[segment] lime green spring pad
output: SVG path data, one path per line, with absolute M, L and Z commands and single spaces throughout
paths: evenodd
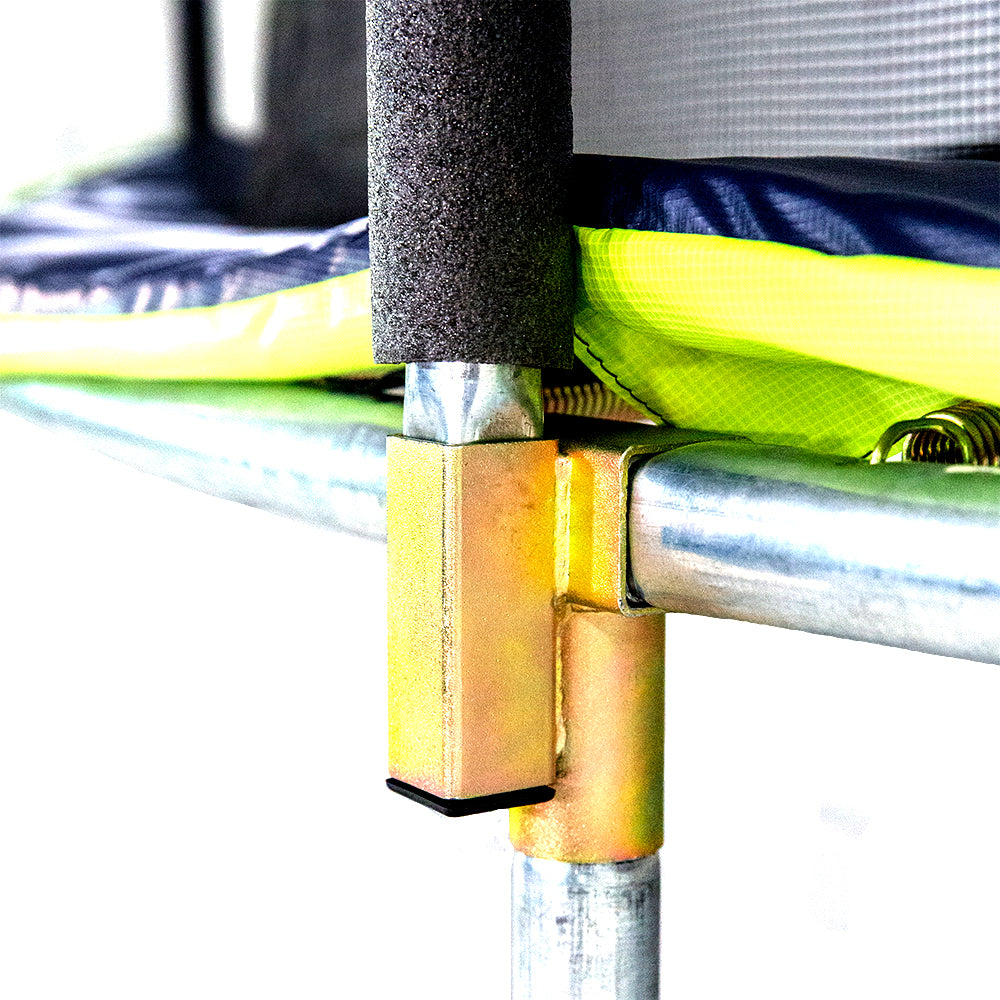
M 577 315 L 577 354 L 606 384 L 653 417 L 685 426 L 739 433 L 763 443 L 793 444 L 835 454 L 865 454 L 888 424 L 967 397 L 1000 404 L 1000 271 L 888 256 L 833 256 L 781 244 L 720 237 L 621 230 L 579 229 L 581 279 Z M 112 316 L 7 314 L 0 316 L 0 374 L 102 375 L 148 379 L 297 379 L 372 370 L 367 271 L 253 298 L 206 308 Z
M 864 455 L 890 422 L 919 415 L 963 396 L 1000 404 L 1000 271 L 890 256 L 834 256 L 782 244 L 712 236 L 601 229 L 580 229 L 581 281 L 577 317 L 577 353 L 603 381 L 654 417 L 684 426 L 740 433 L 760 442 L 797 445 L 836 454 Z
M 35 373 L 185 380 L 291 380 L 373 369 L 368 270 L 258 296 L 207 307 L 109 315 L 88 313 L 40 314 L 0 313 L 0 375 Z

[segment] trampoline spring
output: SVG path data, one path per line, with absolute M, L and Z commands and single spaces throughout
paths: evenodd
M 601 382 L 545 387 L 543 391 L 544 410 L 546 414 L 556 414 L 569 416 L 620 421 L 652 423 L 645 415 L 616 395 Z
M 913 420 L 905 420 L 893 424 L 882 434 L 870 457 L 871 464 L 883 463 L 895 445 L 903 441 L 902 460 L 907 461 L 988 466 L 1000 466 L 1000 407 L 970 400 L 963 400 Z

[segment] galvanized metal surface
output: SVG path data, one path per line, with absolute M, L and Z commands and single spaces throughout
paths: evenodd
M 549 802 L 510 810 L 510 837 L 516 849 L 525 854 L 564 862 L 607 863 L 637 858 L 654 853 L 663 844 L 664 724 L 664 624 L 662 615 L 628 618 L 615 612 L 569 611 L 560 622 L 557 665 L 558 699 L 558 735 L 555 798 Z
M 533 858 L 517 853 L 512 864 L 512 1000 L 659 1000 L 659 930 L 660 874 L 658 855 L 615 864 L 576 864 Z
M 874 466 L 792 450 L 720 442 L 692 445 L 646 461 L 634 477 L 628 522 L 632 583 L 640 598 L 660 608 L 745 620 L 994 663 L 1000 662 L 1000 479 L 996 469 L 891 463 Z M 0 407 L 79 438 L 96 449 L 141 469 L 199 490 L 339 530 L 376 538 L 385 538 L 385 439 L 391 425 L 403 426 L 399 406 L 348 400 L 321 391 L 287 386 L 138 384 L 104 381 L 0 381 Z
M 688 446 L 646 461 L 634 475 L 629 513 L 630 569 L 634 589 L 648 603 L 667 610 L 736 619 L 1000 664 L 1000 470 L 984 467 L 888 463 L 874 466 L 782 448 L 721 441 Z
M 76 438 L 95 450 L 139 469 L 200 491 L 340 531 L 376 539 L 386 538 L 386 437 L 402 428 L 401 406 L 295 386 L 235 383 L 136 382 L 94 379 L 90 380 L 0 380 L 0 407 L 33 422 Z
M 445 799 L 463 799 L 549 785 L 555 776 L 555 727 L 554 488 L 556 443 L 551 440 L 483 443 L 459 446 L 395 437 L 389 441 L 388 525 L 389 635 L 389 760 L 391 777 Z
M 541 437 L 544 419 L 540 369 L 497 364 L 470 364 L 455 362 L 410 363 L 406 367 L 404 410 L 404 432 L 405 436 L 438 441 L 449 444 L 461 444 L 479 441 L 517 440 Z

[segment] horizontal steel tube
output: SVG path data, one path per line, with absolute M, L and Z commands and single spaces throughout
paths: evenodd
M 1000 476 L 996 469 L 891 463 L 875 466 L 788 449 L 718 441 L 685 446 L 644 461 L 633 477 L 629 516 L 630 566 L 633 589 L 647 603 L 668 610 L 732 618 L 1000 664 Z M 141 384 L 104 381 L 42 382 L 0 381 L 0 407 L 82 439 L 90 446 L 136 467 L 202 491 L 373 539 L 385 537 L 385 438 L 402 429 L 402 407 L 336 396 L 319 390 L 286 386 Z
M 683 447 L 647 460 L 634 474 L 629 511 L 631 585 L 646 603 L 671 611 L 729 618 L 1000 664 L 1000 470 L 894 462 L 875 466 L 783 448 L 719 440 Z
M 209 494 L 356 535 L 385 540 L 386 531 L 386 437 L 402 430 L 402 406 L 316 389 L 284 385 L 225 383 L 153 383 L 86 380 L 43 382 L 0 380 L 0 408 L 75 438 L 96 450 L 141 470 Z

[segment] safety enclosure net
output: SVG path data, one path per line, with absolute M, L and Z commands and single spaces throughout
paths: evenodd
M 887 424 L 966 396 L 1000 404 L 1000 169 L 995 161 L 1000 117 L 1000 22 L 994 0 L 761 0 L 573 1 L 575 183 L 568 212 L 579 246 L 576 354 L 600 380 L 655 419 L 845 454 L 863 454 Z M 183 149 L 87 179 L 0 217 L 0 374 L 91 374 L 136 378 L 285 380 L 372 370 L 365 220 L 324 216 L 324 184 L 358 184 L 356 143 L 339 175 L 332 135 L 356 134 L 359 90 L 344 79 L 359 72 L 357 23 L 338 36 L 340 72 L 329 73 L 321 45 L 308 46 L 295 73 L 285 60 L 271 78 L 265 140 L 217 183 L 251 208 L 227 216 L 199 188 L 200 171 Z M 309 216 L 294 219 L 304 230 L 261 228 L 269 201 L 286 209 L 301 181 L 294 167 L 310 157 L 332 157 L 329 170 L 316 169 Z M 279 1 L 273 52 L 288 52 L 288 33 L 303 28 Z M 283 88 L 296 95 L 297 115 L 280 117 Z M 333 88 L 352 97 L 340 123 Z M 314 32 L 319 5 L 302 4 Z M 352 2 L 338 9 L 356 18 L 364 5 Z

